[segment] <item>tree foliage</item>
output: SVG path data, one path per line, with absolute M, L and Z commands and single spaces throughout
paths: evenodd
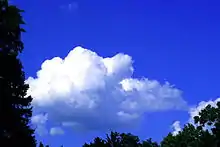
M 159 147 L 159 145 L 155 142 L 154 142 L 150 139 L 141 142 L 138 136 L 133 135 L 129 133 L 125 133 L 111 132 L 110 135 L 107 134 L 105 139 L 99 138 L 101 137 L 96 137 L 93 142 L 92 142 L 89 144 L 86 143 L 82 146 L 85 147 Z
M 20 13 L 25 11 L 21 10 L 15 6 L 13 5 L 9 5 L 7 0 L 1 0 L 0 3 L 0 39 L 1 37 L 0 46 L 0 50 L 5 53 L 13 53 L 17 55 L 17 54 L 22 52 L 23 48 L 24 48 L 23 43 L 21 40 L 21 33 L 26 31 L 20 26 L 23 24 L 25 24 Z
M 25 31 L 21 26 L 24 22 L 21 15 L 22 10 L 19 9 L 15 6 L 9 5 L 7 0 L 1 0 L 0 3 L 0 114 L 1 118 L 0 125 L 0 147 L 13 147 L 17 146 L 28 147 L 35 147 L 36 143 L 35 139 L 34 132 L 30 125 L 30 119 L 32 115 L 32 109 L 31 105 L 32 97 L 25 97 L 27 92 L 28 86 L 25 82 L 25 76 L 23 70 L 22 64 L 18 57 L 19 53 L 21 53 L 23 49 L 23 43 L 21 40 L 21 33 Z
M 49 145 L 45 145 L 45 146 L 44 145 L 41 141 L 39 144 L 39 147 L 44 147 L 49 147 Z
M 161 147 L 219 147 L 220 145 L 220 135 L 219 137 L 220 131 L 219 127 L 220 121 L 220 102 L 218 102 L 216 107 L 214 107 L 210 105 L 206 106 L 199 114 L 199 115 L 194 117 L 194 125 L 190 124 L 185 125 L 182 131 L 181 131 L 175 136 L 174 137 L 171 133 L 166 137 L 165 137 L 161 143 Z

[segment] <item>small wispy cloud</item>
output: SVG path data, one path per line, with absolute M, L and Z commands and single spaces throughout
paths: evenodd
M 54 127 L 50 129 L 50 134 L 53 135 L 63 135 L 64 133 L 63 129 L 62 129 L 59 127 Z
M 62 5 L 60 8 L 65 10 L 72 11 L 76 11 L 78 8 L 79 7 L 77 2 L 70 2 L 72 3 Z

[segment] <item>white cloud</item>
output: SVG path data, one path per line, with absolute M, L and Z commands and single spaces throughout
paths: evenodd
M 47 129 L 44 125 L 40 124 L 38 124 L 36 129 L 35 130 L 35 131 L 38 135 L 43 136 L 48 134 L 48 130 Z
M 172 125 L 172 127 L 174 131 L 171 133 L 174 135 L 176 135 L 182 130 L 180 125 L 180 121 L 175 121 Z
M 66 127 L 70 127 L 75 129 L 80 128 L 80 130 L 103 129 L 112 129 L 123 126 L 134 125 L 142 117 L 145 112 L 160 111 L 175 109 L 186 109 L 187 105 L 182 96 L 182 92 L 178 89 L 166 82 L 162 84 L 158 81 L 145 78 L 139 79 L 132 77 L 134 69 L 132 65 L 133 62 L 131 57 L 121 53 L 109 58 L 104 58 L 89 50 L 80 47 L 76 47 L 63 59 L 56 57 L 52 59 L 44 61 L 39 72 L 38 70 L 36 78 L 30 77 L 25 81 L 31 86 L 27 92 L 33 96 L 34 114 L 39 114 L 42 112 L 47 112 L 47 118 L 51 125 L 60 125 Z
M 59 127 L 54 127 L 50 129 L 50 134 L 53 135 L 63 135 L 64 133 L 63 129 L 62 129 Z
M 47 123 L 48 118 L 48 114 L 44 113 L 44 114 L 42 113 L 40 114 L 38 114 L 32 117 L 31 120 L 32 124 L 35 125 L 36 125 L 36 129 L 35 131 L 41 136 L 48 134 L 48 132 L 45 126 L 46 121 Z
M 48 119 L 48 114 L 39 114 L 34 116 L 33 116 L 31 120 L 33 124 L 45 124 Z

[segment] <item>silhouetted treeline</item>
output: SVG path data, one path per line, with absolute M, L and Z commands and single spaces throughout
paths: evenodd
M 23 50 L 23 43 L 21 40 L 21 33 L 25 31 L 21 26 L 24 22 L 21 15 L 22 10 L 19 9 L 15 6 L 7 4 L 9 2 L 5 0 L 1 0 L 0 3 L 0 111 L 1 121 L 0 128 L 1 126 L 0 135 L 0 147 L 13 147 L 17 146 L 22 147 L 32 147 L 36 146 L 36 142 L 34 134 L 34 130 L 30 126 L 30 119 L 32 115 L 32 108 L 30 105 L 32 100 L 31 96 L 25 98 L 28 87 L 24 82 L 25 80 L 25 76 L 23 71 L 22 64 L 18 56 Z

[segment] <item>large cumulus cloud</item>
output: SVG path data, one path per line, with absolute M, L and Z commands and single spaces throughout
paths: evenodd
M 186 108 L 186 103 L 182 97 L 182 92 L 167 82 L 161 83 L 156 80 L 152 80 L 145 78 L 137 79 L 132 76 L 134 71 L 132 58 L 128 55 L 120 53 L 112 57 L 106 58 L 101 57 L 94 52 L 80 47 L 76 47 L 63 59 L 56 57 L 52 59 L 44 61 L 39 72 L 38 70 L 36 78 L 30 77 L 25 81 L 30 85 L 28 92 L 33 98 L 34 112 L 33 123 L 42 125 L 42 122 L 49 121 L 55 127 L 70 127 L 76 129 L 86 130 L 95 129 L 112 129 L 123 126 L 124 127 L 132 125 L 139 121 L 143 114 L 147 112 Z M 41 117 L 43 121 L 39 119 Z

